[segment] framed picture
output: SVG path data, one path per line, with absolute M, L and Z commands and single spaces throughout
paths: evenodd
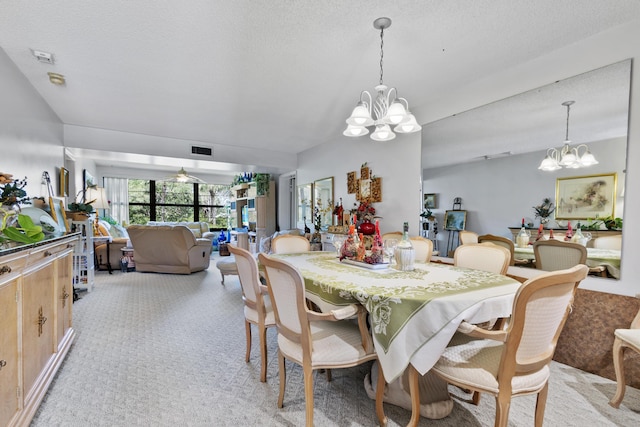
M 358 185 L 355 171 L 347 173 L 347 193 L 350 194 L 356 194 L 358 191 Z
M 466 224 L 466 218 L 467 210 L 449 210 L 445 212 L 445 230 L 456 231 L 465 230 Z
M 364 202 L 368 202 L 370 198 L 371 194 L 371 179 L 362 179 L 362 177 L 359 181 L 359 191 L 358 195 L 357 200 Z
M 424 208 L 427 209 L 432 209 L 436 208 L 436 194 L 430 193 L 432 194 L 424 194 Z
M 94 187 L 97 185 L 95 181 L 95 178 L 86 170 L 88 169 L 84 169 L 83 172 L 83 201 L 87 200 L 86 199 L 86 193 L 88 188 L 90 187 Z
M 69 172 L 66 168 L 62 167 L 60 168 L 59 189 L 59 196 L 64 197 L 68 197 L 69 195 Z
M 64 198 L 49 197 L 49 204 L 52 218 L 58 225 L 60 230 L 64 232 L 64 231 L 69 232 L 70 230 L 66 215 L 64 202 Z
M 373 177 L 375 178 L 371 178 L 371 189 L 370 202 L 375 203 L 383 202 L 382 201 L 382 178 L 378 177 Z
M 585 219 L 599 217 L 614 216 L 617 182 L 617 173 L 563 178 L 556 179 L 556 203 L 555 220 Z

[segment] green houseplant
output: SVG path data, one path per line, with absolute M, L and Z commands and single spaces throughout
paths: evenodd
M 253 179 L 256 184 L 256 194 L 259 196 L 269 196 L 269 190 L 270 174 L 266 173 L 256 173 L 253 178 Z

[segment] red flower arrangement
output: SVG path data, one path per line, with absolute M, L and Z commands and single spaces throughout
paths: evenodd
M 351 212 L 356 214 L 358 222 L 360 222 L 366 219 L 371 221 L 375 215 L 376 211 L 374 207 L 368 202 L 360 202 L 360 204 Z

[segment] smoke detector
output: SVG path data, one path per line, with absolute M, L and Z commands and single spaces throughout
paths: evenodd
M 33 55 L 39 62 L 44 63 L 51 65 L 53 65 L 54 61 L 53 54 L 46 52 L 35 50 L 31 49 Z

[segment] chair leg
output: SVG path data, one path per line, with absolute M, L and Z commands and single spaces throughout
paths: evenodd
M 314 408 L 313 387 L 313 371 L 311 367 L 310 363 L 305 363 L 303 367 L 304 382 L 305 394 L 306 418 L 306 427 L 313 427 L 313 412 Z
M 246 350 L 245 361 L 248 362 L 250 361 L 251 345 L 252 340 L 251 325 L 248 321 L 245 320 L 246 343 Z
M 327 382 L 331 382 L 332 380 L 332 374 L 331 369 L 326 369 L 326 372 Z
M 388 420 L 384 412 L 383 400 L 384 394 L 384 389 L 386 385 L 386 381 L 384 375 L 380 362 L 378 360 L 378 378 L 376 388 L 376 413 L 381 427 L 387 427 Z
M 616 377 L 617 388 L 614 397 L 609 401 L 609 405 L 615 408 L 619 408 L 619 406 L 624 397 L 626 388 L 624 368 L 624 349 L 622 340 L 616 337 L 613 346 L 613 360 Z
M 286 380 L 285 359 L 282 353 L 278 350 L 279 368 L 279 382 L 280 380 L 279 389 L 279 394 L 277 406 L 279 408 L 283 408 L 283 401 L 284 397 Z
M 504 393 L 499 393 L 496 397 L 496 410 L 495 427 L 506 427 L 508 424 L 508 417 L 509 413 L 511 396 Z
M 266 382 L 267 358 L 267 352 L 266 333 L 267 329 L 263 324 L 259 326 L 259 334 L 261 357 L 261 369 L 260 382 Z
M 225 276 L 224 278 L 224 273 L 221 272 L 221 283 L 222 285 L 226 284 L 224 282 Z
M 409 384 L 411 400 L 412 408 L 412 415 L 410 420 L 407 426 L 417 426 L 419 422 L 420 414 L 420 406 L 419 383 L 419 375 L 417 371 L 413 365 L 409 364 Z
M 472 398 L 472 403 L 476 406 L 480 405 L 479 404 L 481 395 L 480 392 L 474 390 Z
M 547 397 L 548 393 L 548 381 L 537 395 L 536 404 L 535 418 L 534 423 L 535 427 L 542 427 L 543 425 L 544 414 L 545 410 Z

